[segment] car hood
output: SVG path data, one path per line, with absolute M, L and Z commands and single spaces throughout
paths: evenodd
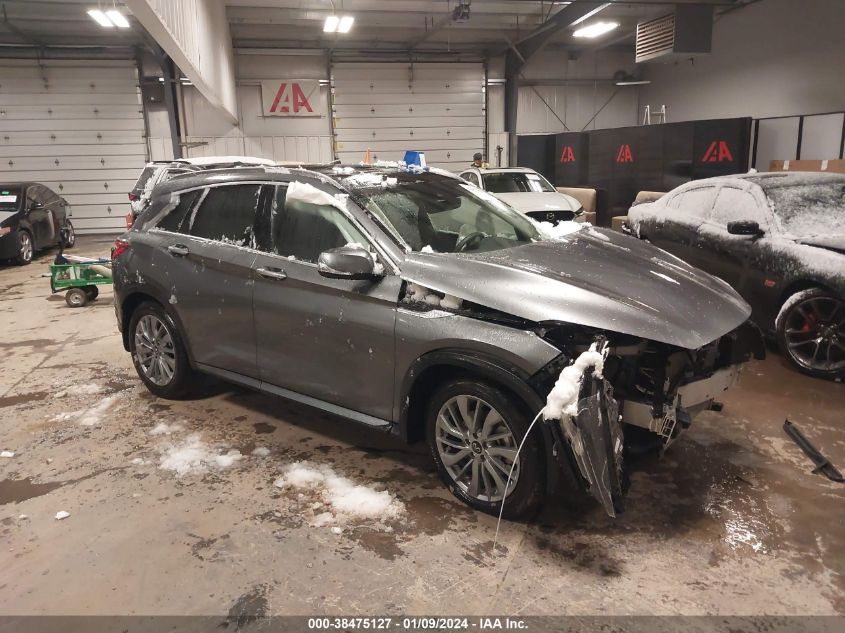
M 845 235 L 841 234 L 831 234 L 833 235 L 817 236 L 802 238 L 796 240 L 798 243 L 830 250 L 845 254 Z
M 492 194 L 513 208 L 524 213 L 536 211 L 559 210 L 566 210 L 577 211 L 582 205 L 573 197 L 557 192 L 518 192 L 514 193 L 498 193 Z
M 586 227 L 559 240 L 549 240 L 481 254 L 410 253 L 402 266 L 402 276 L 411 282 L 534 322 L 566 322 L 632 335 L 689 349 L 701 347 L 739 326 L 749 317 L 751 309 L 734 290 L 724 282 L 688 265 L 677 258 L 642 241 L 611 231 Z

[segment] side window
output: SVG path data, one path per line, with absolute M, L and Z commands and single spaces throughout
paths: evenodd
M 464 179 L 476 186 L 480 187 L 480 182 L 478 176 L 473 172 L 465 172 L 462 176 Z
M 678 216 L 680 220 L 684 217 L 702 220 L 707 218 L 715 199 L 715 188 L 711 187 L 704 187 L 695 189 L 688 190 L 674 196 L 667 206 L 675 212 L 670 211 L 670 216 Z
M 290 257 L 315 264 L 323 251 L 353 243 L 358 243 L 367 248 L 369 241 L 340 210 L 332 206 L 319 205 L 288 199 L 286 186 L 277 186 L 271 207 L 270 219 L 272 236 L 273 252 L 281 256 Z
M 758 204 L 753 195 L 749 192 L 724 185 L 720 190 L 710 217 L 711 221 L 725 228 L 730 221 L 756 221 L 764 230 L 768 228 L 767 214 Z
M 47 187 L 41 187 L 41 196 L 45 204 L 56 205 L 60 205 L 60 197 Z
M 193 236 L 240 246 L 253 246 L 253 227 L 256 217 L 256 209 L 260 198 L 261 186 L 257 184 L 221 186 L 210 188 L 208 193 L 189 219 L 188 233 Z
M 181 194 L 178 203 L 175 208 L 162 219 L 157 225 L 160 229 L 176 233 L 187 233 L 187 225 L 183 227 L 185 220 L 197 199 L 198 199 L 203 190 L 195 190 L 187 192 Z

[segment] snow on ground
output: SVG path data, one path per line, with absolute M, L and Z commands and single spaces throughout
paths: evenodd
M 584 375 L 588 368 L 593 367 L 593 375 L 601 378 L 604 362 L 604 355 L 597 350 L 594 342 L 588 351 L 582 352 L 572 364 L 564 368 L 554 386 L 547 397 L 547 403 L 543 410 L 543 416 L 545 420 L 560 420 L 570 416 L 574 416 L 578 414 L 577 406 L 579 394 Z
M 405 512 L 404 505 L 387 491 L 381 491 L 369 486 L 358 484 L 349 479 L 337 474 L 330 466 L 301 461 L 287 465 L 283 470 L 283 474 L 274 482 L 275 486 L 282 489 L 303 490 L 313 492 L 323 501 L 312 504 L 312 510 L 326 509 L 312 517 L 311 524 L 318 527 L 333 523 L 337 525 L 356 520 L 376 521 L 381 524 L 387 521 L 397 518 Z
M 562 221 L 555 225 L 548 222 L 536 222 L 542 233 L 547 239 L 556 240 L 585 228 L 593 226 L 589 222 Z
M 265 457 L 269 456 L 271 452 L 269 448 L 265 447 L 257 447 L 250 453 L 254 456 L 259 457 Z
M 118 394 L 114 394 L 101 399 L 98 403 L 84 412 L 80 418 L 79 423 L 84 426 L 97 426 L 101 424 L 103 416 L 114 406 L 118 398 Z
M 4 451 L 0 452 L 0 457 L 5 458 L 12 458 L 16 455 L 13 451 L 3 450 Z
M 192 472 L 204 472 L 211 468 L 225 469 L 233 465 L 242 458 L 242 454 L 236 449 L 231 449 L 224 453 L 219 449 L 215 449 L 203 441 L 199 434 L 191 434 L 183 442 L 168 445 L 164 454 L 161 458 L 159 468 L 173 471 L 180 477 Z
M 176 424 L 169 425 L 163 422 L 161 422 L 148 432 L 153 436 L 166 435 L 170 435 L 176 432 L 182 431 L 183 429 L 182 425 Z

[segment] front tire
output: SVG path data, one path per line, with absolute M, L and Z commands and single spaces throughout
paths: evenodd
M 130 322 L 129 331 L 130 351 L 135 369 L 149 391 L 159 397 L 167 399 L 177 399 L 186 396 L 193 385 L 194 373 L 190 366 L 182 337 L 173 319 L 162 306 L 153 302 L 144 302 L 133 312 Z
M 27 265 L 31 263 L 34 255 L 34 242 L 31 234 L 26 230 L 20 230 L 18 233 L 19 249 L 19 253 L 13 260 L 19 265 Z
M 492 515 L 498 515 L 503 504 L 502 516 L 509 519 L 526 518 L 536 511 L 542 500 L 545 480 L 544 457 L 538 428 L 533 430 L 516 460 L 517 449 L 531 422 L 520 403 L 501 389 L 487 382 L 470 378 L 463 378 L 449 382 L 438 388 L 429 401 L 426 413 L 426 431 L 431 454 L 441 479 L 455 496 L 472 507 Z M 513 474 L 509 485 L 507 479 L 513 466 Z
M 804 373 L 820 378 L 834 378 L 845 375 L 845 300 L 822 288 L 812 288 L 795 293 L 785 302 L 776 320 L 777 339 L 782 352 L 792 365 Z
M 61 240 L 64 249 L 72 248 L 75 244 L 75 231 L 71 222 L 68 220 L 65 224 L 62 234 Z

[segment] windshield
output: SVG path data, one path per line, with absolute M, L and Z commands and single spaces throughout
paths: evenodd
M 399 173 L 377 188 L 361 188 L 356 191 L 366 209 L 394 231 L 397 236 L 414 251 L 433 252 L 476 252 L 497 250 L 525 244 L 541 238 L 534 224 L 528 219 L 508 207 L 493 196 L 459 180 L 429 173 L 415 174 Z
M 556 191 L 547 180 L 540 175 L 535 173 L 509 172 L 503 173 L 483 174 L 484 185 L 484 189 L 493 193 L 543 192 L 554 192 Z
M 785 232 L 795 237 L 802 238 L 814 236 L 845 235 L 845 181 L 839 183 L 790 186 L 768 188 L 766 192 L 772 205 L 773 210 Z
M 0 185 L 0 211 L 6 212 L 17 211 L 19 207 L 22 191 L 20 186 L 8 186 Z

